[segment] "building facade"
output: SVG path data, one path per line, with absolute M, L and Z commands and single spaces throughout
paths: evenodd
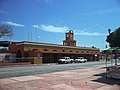
M 87 59 L 89 61 L 94 61 L 99 59 L 99 49 L 97 48 L 84 47 L 76 46 L 76 40 L 74 40 L 74 35 L 73 31 L 70 30 L 70 31 L 65 34 L 66 36 L 66 40 L 63 41 L 63 45 L 55 44 L 42 43 L 34 42 L 16 42 L 12 43 L 9 45 L 9 49 L 10 53 L 16 53 L 16 57 L 19 58 L 30 58 L 34 59 L 31 61 L 34 63 L 56 63 L 59 58 L 67 56 L 74 59 L 75 58 L 79 57 L 83 57 Z

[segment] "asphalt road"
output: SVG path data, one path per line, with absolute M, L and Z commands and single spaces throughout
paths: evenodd
M 54 72 L 64 71 L 69 70 L 73 70 L 86 68 L 95 67 L 106 66 L 105 61 L 93 61 L 91 62 L 81 63 L 65 64 L 48 64 L 36 65 L 32 65 L 16 66 L 0 66 L 0 79 L 5 78 L 13 77 L 22 76 L 30 75 L 41 74 L 49 73 Z

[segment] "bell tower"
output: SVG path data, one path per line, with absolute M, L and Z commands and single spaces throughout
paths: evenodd
M 75 48 L 76 44 L 76 40 L 74 40 L 74 32 L 71 30 L 65 33 L 66 37 L 66 40 L 63 40 L 63 45 L 66 46 L 74 46 Z

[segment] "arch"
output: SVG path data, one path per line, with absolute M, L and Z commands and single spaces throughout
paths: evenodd
M 37 49 L 33 49 L 32 52 L 39 52 L 39 50 Z
M 22 54 L 20 50 L 18 50 L 16 54 L 16 57 L 21 58 L 22 56 Z
M 21 61 L 22 53 L 19 49 L 16 54 L 16 58 L 17 56 L 16 61 L 16 62 L 20 62 Z

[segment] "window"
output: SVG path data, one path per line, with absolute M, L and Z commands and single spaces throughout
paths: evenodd
M 67 37 L 69 37 L 69 34 L 67 34 Z
M 75 52 L 78 53 L 78 51 Z
M 62 52 L 65 52 L 65 50 L 62 50 Z
M 64 43 L 65 47 L 67 45 L 65 41 Z
M 48 51 L 48 49 L 44 49 L 44 51 Z
M 81 52 L 84 53 L 84 51 Z
M 56 51 L 58 50 L 54 50 L 52 51 Z
M 72 52 L 74 51 L 69 51 Z

